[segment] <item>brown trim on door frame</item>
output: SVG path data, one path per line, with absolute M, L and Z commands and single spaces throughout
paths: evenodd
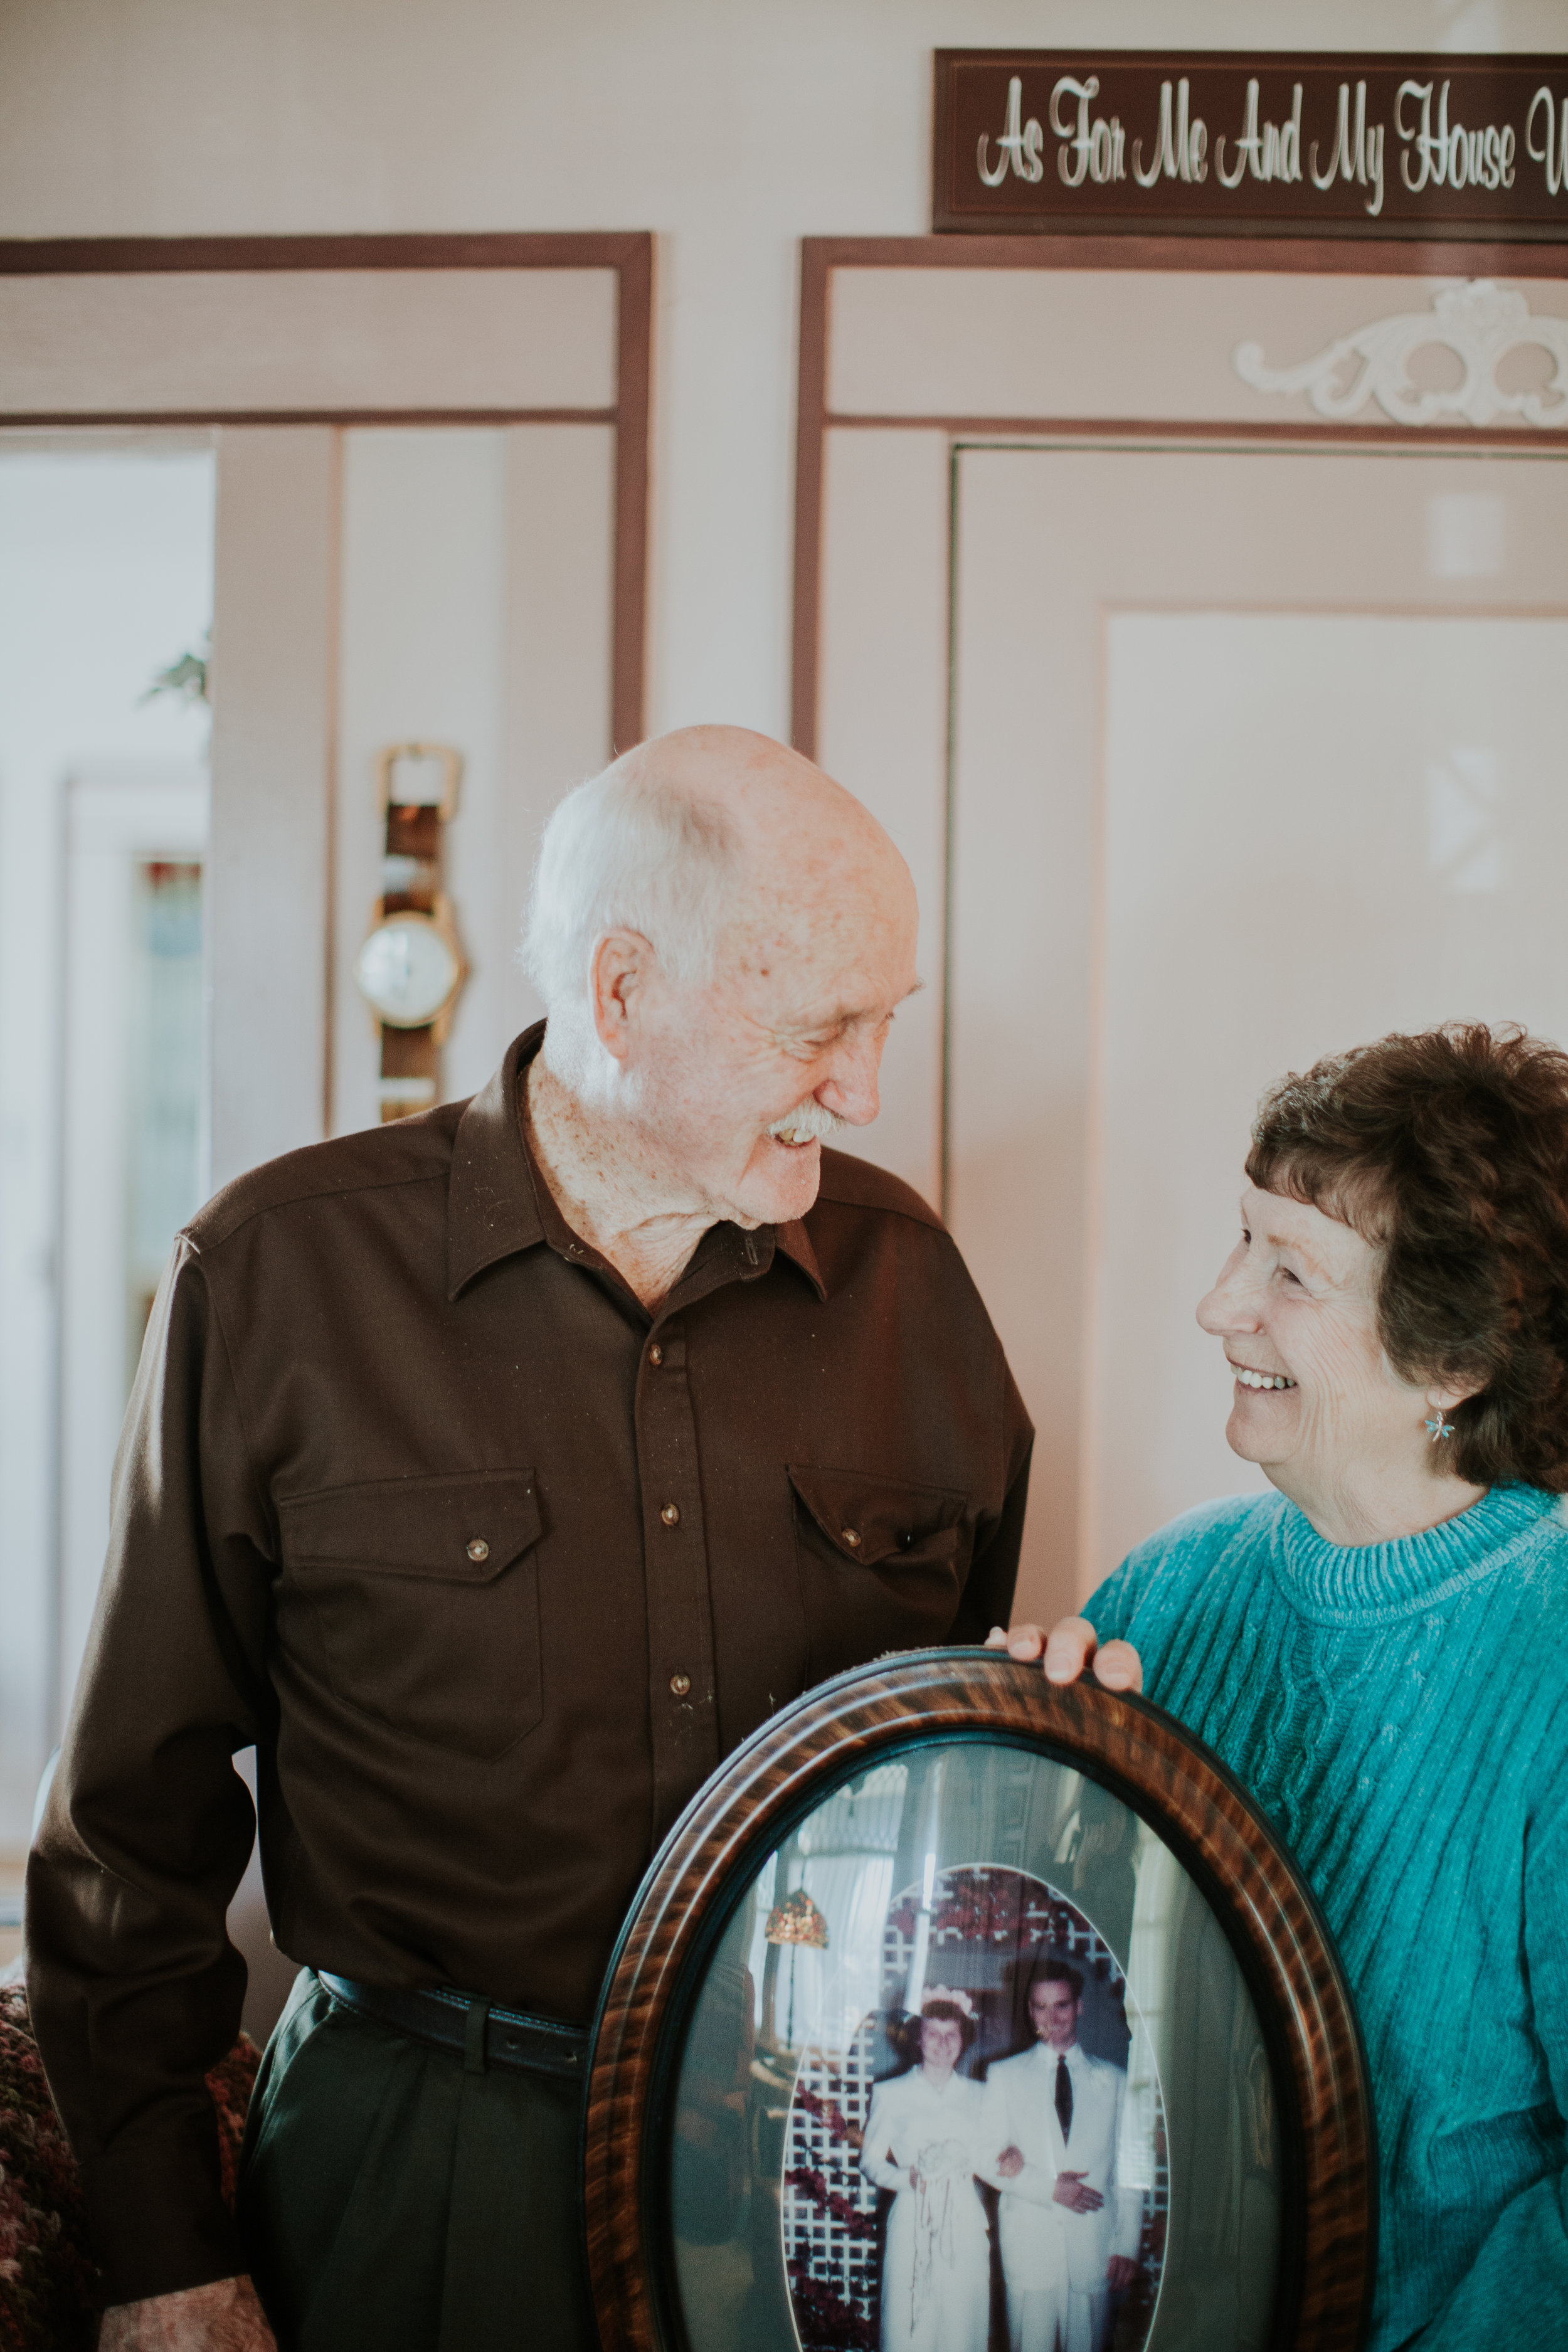
M 828 308 L 832 271 L 841 268 L 1058 270 L 1110 269 L 1366 276 L 1558 278 L 1568 276 L 1568 253 L 1562 245 L 1182 236 L 1058 236 L 1024 235 L 808 237 L 802 240 L 797 408 L 792 667 L 792 742 L 808 757 L 816 757 L 818 726 L 824 444 L 828 429 L 934 429 L 958 436 L 1094 438 L 1118 442 L 1293 442 L 1303 447 L 1346 444 L 1373 447 L 1515 447 L 1522 452 L 1565 446 L 1568 431 L 1528 428 L 1406 430 L 1398 426 L 1186 421 L 847 415 L 827 410 Z
M 41 413 L 0 417 L 0 430 L 255 425 L 382 425 L 595 423 L 614 425 L 616 444 L 613 576 L 612 738 L 617 751 L 640 740 L 644 732 L 653 255 L 652 234 L 629 231 L 0 240 L 0 277 L 361 269 L 609 268 L 618 279 L 616 402 L 612 409 L 312 411 Z
M 1338 446 L 1412 447 L 1411 430 L 1394 425 L 1327 425 L 1317 428 L 1304 423 L 1190 421 L 1175 425 L 1155 420 L 826 413 L 824 422 L 826 429 L 944 430 L 961 438 L 1095 440 L 1163 446 L 1175 438 L 1184 442 L 1319 446 L 1327 438 Z M 1568 428 L 1421 427 L 1419 447 L 1514 447 L 1522 456 L 1541 455 L 1542 443 L 1568 450 Z

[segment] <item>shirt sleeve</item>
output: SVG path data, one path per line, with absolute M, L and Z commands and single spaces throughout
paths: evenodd
M 110 2305 L 170 2293 L 240 2273 L 247 2267 L 221 2191 L 216 2113 L 203 2077 L 237 2037 L 247 1970 L 226 1934 L 226 1912 L 252 1850 L 255 1810 L 231 1759 L 270 1719 L 264 1666 L 271 1574 L 267 1507 L 248 1464 L 231 1368 L 199 1254 L 182 1239 L 155 1300 L 114 1472 L 110 1546 L 103 1581 L 62 1749 L 27 1873 L 26 1969 L 32 2016 L 51 2090 L 81 2167 L 89 2226 Z
M 1021 1398 L 1004 1360 L 1003 1367 L 1003 1424 L 1006 1452 L 1006 1483 L 1002 1508 L 994 1517 L 981 1520 L 970 1571 L 950 1637 L 953 1643 L 984 1643 L 992 1626 L 1009 1622 L 1021 1551 L 1034 1433 Z
M 1568 2171 L 1557 2169 L 1506 2203 L 1458 2288 L 1416 2338 L 1422 2352 L 1474 2352 L 1477 2346 L 1511 2342 L 1531 2345 L 1532 2352 L 1568 2352 Z M 1524 1862 L 1524 1958 L 1536 2033 L 1546 2064 L 1556 2113 L 1554 2133 L 1560 2146 L 1568 2116 L 1568 1769 L 1558 1768 L 1553 1804 L 1527 1826 Z

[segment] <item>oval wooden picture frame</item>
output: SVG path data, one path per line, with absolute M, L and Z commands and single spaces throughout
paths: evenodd
M 727 1914 L 740 1872 L 753 1874 L 792 1825 L 853 1770 L 918 1739 L 999 1737 L 1088 1773 L 1139 1813 L 1177 1854 L 1225 1927 L 1256 2004 L 1276 2075 L 1293 2229 L 1286 2242 L 1268 2352 L 1354 2352 L 1370 2314 L 1375 2257 L 1375 2132 L 1364 2055 L 1344 1973 L 1313 1895 L 1258 1808 L 1215 1756 L 1154 1706 L 1086 1679 L 1063 1687 L 999 1653 L 966 1648 L 905 1653 L 830 1680 L 772 1718 L 734 1752 L 687 1808 L 645 1878 L 611 1965 L 595 2028 L 584 2122 L 584 2195 L 589 2267 L 604 2352 L 677 2352 L 659 2312 L 654 2269 L 670 2274 L 657 2092 L 714 1922 Z

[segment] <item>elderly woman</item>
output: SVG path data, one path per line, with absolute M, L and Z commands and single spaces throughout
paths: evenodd
M 861 2168 L 868 2179 L 894 2195 L 886 2232 L 881 2294 L 880 2352 L 984 2352 L 990 2329 L 990 2235 L 974 2174 L 990 2151 L 978 2142 L 984 2105 L 984 2087 L 954 2071 L 978 2031 L 970 1996 L 938 1985 L 926 1992 L 919 2017 L 906 2020 L 897 2039 L 902 2054 L 919 2062 L 911 2070 L 885 2079 L 875 2087 L 862 2145 Z
M 1141 1687 L 1209 1743 L 1264 1804 L 1318 1890 L 1353 1988 L 1370 2060 L 1380 2145 L 1380 2263 L 1369 2351 L 1471 2352 L 1489 2345 L 1568 2346 L 1568 2239 L 1563 2196 L 1568 2084 L 1568 1055 L 1518 1033 L 1455 1027 L 1381 1041 L 1286 1079 L 1263 1100 L 1246 1167 L 1239 1239 L 1197 1317 L 1222 1347 L 1236 1384 L 1226 1437 L 1278 1492 L 1222 1500 L 1183 1516 L 1136 1550 L 1074 1619 L 992 1637 L 1067 1682 L 1089 1663 L 1110 1687 Z

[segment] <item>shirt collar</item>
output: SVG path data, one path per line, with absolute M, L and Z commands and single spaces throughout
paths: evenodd
M 487 1085 L 465 1108 L 457 1130 L 448 1187 L 447 1297 L 454 1301 L 470 1280 L 492 1263 L 546 1241 L 562 1249 L 572 1237 L 531 1160 L 519 1108 L 519 1088 L 522 1073 L 542 1045 L 546 1024 L 539 1022 L 516 1037 Z M 803 1221 L 759 1229 L 755 1236 L 759 1274 L 767 1272 L 776 1245 L 826 1300 L 826 1294 L 816 1253 Z
M 513 1040 L 495 1074 L 465 1108 L 456 1135 L 448 1185 L 447 1297 L 453 1301 L 476 1274 L 500 1259 L 544 1240 L 522 1129 L 516 1111 L 519 1075 L 542 1041 L 544 1024 L 538 1023 Z
M 1074 2071 L 1083 2063 L 1085 2056 L 1080 2041 L 1076 2040 L 1065 2052 L 1058 2052 L 1047 2043 L 1036 2040 L 1035 2050 L 1042 2063 L 1047 2063 L 1054 2069 L 1058 2058 L 1065 2057 L 1070 2071 Z

